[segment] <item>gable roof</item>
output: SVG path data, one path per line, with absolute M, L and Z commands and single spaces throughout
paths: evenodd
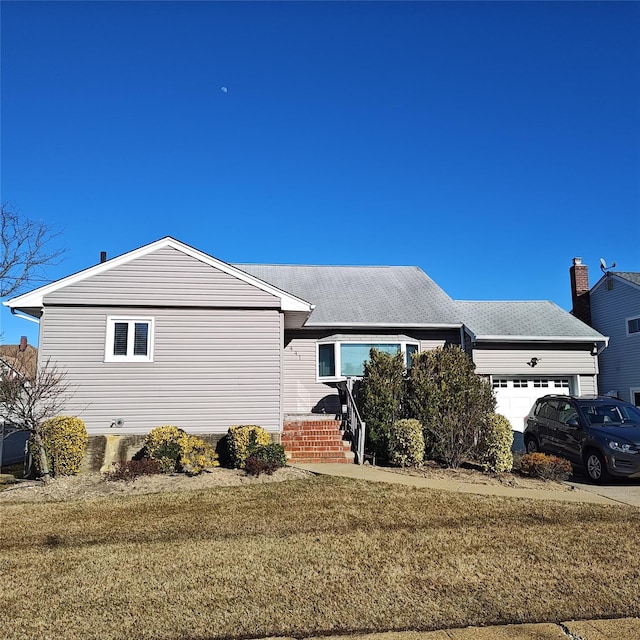
M 37 368 L 37 360 L 38 350 L 30 344 L 25 345 L 24 349 L 21 349 L 21 345 L 10 344 L 0 345 L 0 361 L 21 377 L 34 378 Z
M 607 271 L 589 291 L 593 292 L 602 286 L 606 282 L 608 278 L 613 278 L 619 280 L 624 281 L 624 284 L 630 284 L 634 288 L 640 288 L 640 272 L 619 272 Z
M 254 276 L 170 237 L 166 237 L 149 244 L 88 268 L 22 295 L 16 297 L 2 303 L 13 309 L 21 310 L 31 315 L 37 315 L 43 304 L 43 297 L 67 286 L 81 281 L 127 263 L 165 247 L 171 247 L 208 265 L 220 270 L 280 299 L 281 310 L 310 313 L 314 307 L 308 302 L 259 279 Z
M 475 341 L 507 341 L 522 342 L 526 341 L 607 342 L 607 338 L 550 301 L 456 301 L 461 318 Z
M 454 302 L 441 288 L 418 267 L 398 266 L 335 266 L 236 264 L 236 267 L 314 304 L 315 309 L 306 323 L 306 327 L 373 327 L 460 328 L 461 324 Z

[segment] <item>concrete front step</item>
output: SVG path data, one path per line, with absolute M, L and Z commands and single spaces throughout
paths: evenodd
M 299 462 L 352 463 L 355 455 L 350 451 L 351 445 L 348 441 L 343 440 L 343 434 L 340 430 L 341 422 L 337 420 L 288 420 L 284 422 L 281 442 L 285 449 L 289 461 L 294 463 Z

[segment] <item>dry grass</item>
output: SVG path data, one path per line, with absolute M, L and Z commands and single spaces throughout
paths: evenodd
M 8 639 L 228 638 L 441 628 L 526 621 L 551 621 L 640 615 L 637 588 L 640 578 L 640 555 L 637 550 L 640 511 L 629 508 L 473 496 L 322 477 L 318 479 L 169 494 L 159 494 L 62 503 L 0 505 L 0 576 L 4 592 L 0 604 L 3 636 Z

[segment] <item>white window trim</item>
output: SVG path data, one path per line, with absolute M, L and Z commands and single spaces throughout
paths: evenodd
M 416 346 L 419 353 L 420 351 L 420 344 L 419 340 L 411 341 L 399 341 L 391 339 L 384 342 L 380 340 L 371 341 L 365 340 L 352 341 L 346 340 L 335 341 L 333 340 L 321 340 L 316 343 L 315 369 L 316 381 L 321 383 L 330 382 L 339 382 L 344 381 L 348 378 L 339 374 L 332 376 L 321 377 L 319 374 L 319 351 L 320 345 L 332 344 L 334 347 L 334 356 L 335 372 L 341 372 L 341 360 L 340 345 L 345 344 L 359 344 L 363 345 L 370 344 L 399 344 L 406 363 L 406 349 L 407 345 Z M 348 376 L 354 378 L 362 378 L 362 376 Z
M 153 362 L 154 350 L 154 317 L 120 316 L 108 316 L 106 326 L 105 351 L 104 362 Z M 130 354 L 126 355 L 113 355 L 115 324 L 119 322 L 126 323 L 130 326 L 129 330 L 131 333 L 131 326 L 137 323 L 147 323 L 149 326 L 147 355 L 142 356 Z M 128 344 L 133 350 L 133 340 L 129 339 Z
M 630 332 L 629 329 L 629 322 L 635 320 L 640 320 L 640 316 L 631 316 L 633 317 L 626 318 L 625 321 L 625 328 L 627 337 L 638 336 L 640 336 L 640 331 L 636 332 Z

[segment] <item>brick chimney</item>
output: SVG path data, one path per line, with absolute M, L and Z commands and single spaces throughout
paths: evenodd
M 576 256 L 570 269 L 570 278 L 573 308 L 571 312 L 573 315 L 587 324 L 591 325 L 590 296 L 588 272 L 588 267 L 582 263 L 582 259 Z
M 17 351 L 22 352 L 26 351 L 27 347 L 27 337 L 25 336 L 21 336 L 19 346 Z

